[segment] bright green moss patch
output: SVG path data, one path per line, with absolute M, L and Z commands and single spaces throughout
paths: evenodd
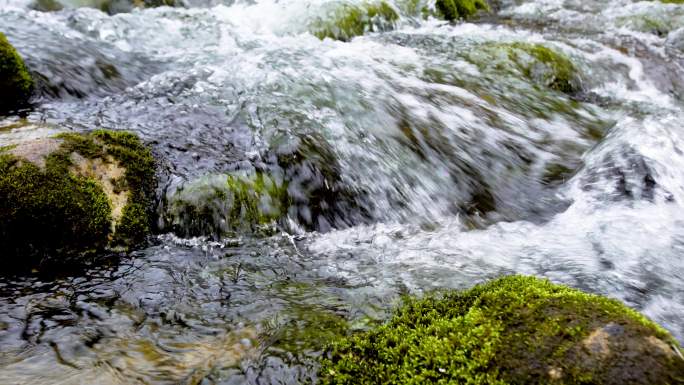
M 27 103 L 31 95 L 33 88 L 33 82 L 22 59 L 3 33 L 0 34 L 0 113 L 19 107 Z
M 0 241 L 2 254 L 13 258 L 9 262 L 21 266 L 27 266 L 56 257 L 77 257 L 87 252 L 102 250 L 107 247 L 128 247 L 141 243 L 150 230 L 155 182 L 154 160 L 149 150 L 133 134 L 100 130 L 87 134 L 62 134 L 55 137 L 19 144 L 2 152 L 0 162 Z
M 243 175 L 235 173 L 227 175 L 217 175 L 206 177 L 188 184 L 176 192 L 170 199 L 169 209 L 166 216 L 168 221 L 173 227 L 175 232 L 184 236 L 211 235 L 217 238 L 225 234 L 237 231 L 252 231 L 273 223 L 286 214 L 288 203 L 287 187 L 284 182 L 262 173 Z
M 684 362 L 673 348 L 678 344 L 664 329 L 617 301 L 589 294 L 532 277 L 509 276 L 463 291 L 453 291 L 420 299 L 409 299 L 388 323 L 371 331 L 351 336 L 331 345 L 320 370 L 321 384 L 624 384 L 678 384 L 684 377 Z
M 576 68 L 568 56 L 562 53 L 541 44 L 517 42 L 513 43 L 492 43 L 483 45 L 475 49 L 469 56 L 469 60 L 483 69 L 488 68 L 500 72 L 505 72 L 515 75 L 519 75 L 536 83 L 556 90 L 561 92 L 570 93 L 578 91 L 580 87 Z
M 436 0 L 436 7 L 438 11 L 445 20 L 453 21 L 460 19 L 467 19 L 475 15 L 479 10 L 489 10 L 489 6 L 485 0 Z
M 396 11 L 386 1 L 381 1 L 377 3 L 368 3 L 360 5 L 355 5 L 343 3 L 332 11 L 332 14 L 329 19 L 316 21 L 310 28 L 312 33 L 321 40 L 327 38 L 344 41 L 347 41 L 356 36 L 360 36 L 367 32 L 371 32 L 384 31 L 393 29 L 395 24 L 399 17 Z

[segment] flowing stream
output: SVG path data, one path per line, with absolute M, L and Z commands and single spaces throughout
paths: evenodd
M 40 12 L 30 0 L 0 0 L 0 29 L 22 55 L 39 85 L 33 108 L 20 116 L 0 117 L 0 146 L 65 130 L 83 131 L 99 127 L 138 133 L 160 159 L 159 232 L 147 248 L 66 274 L 34 274 L 0 278 L 0 383 L 9 384 L 295 384 L 315 380 L 316 360 L 326 342 L 350 330 L 362 330 L 385 320 L 403 296 L 441 288 L 464 288 L 503 274 L 528 274 L 619 299 L 647 315 L 684 340 L 684 4 L 621 0 L 496 0 L 493 12 L 476 21 L 451 24 L 412 11 L 416 1 L 387 1 L 400 15 L 391 27 L 345 41 L 319 40 L 311 30 L 331 20 L 339 0 L 189 0 L 176 6 L 103 13 L 98 2 L 64 0 L 60 12 Z M 283 220 L 267 231 L 223 231 L 222 205 L 200 191 L 230 173 L 270 175 L 276 181 L 285 180 L 292 203 Z M 534 64 L 526 77 L 496 47 L 536 43 L 566 55 L 575 67 L 575 92 L 563 93 L 544 85 L 544 69 Z M 173 200 L 180 193 L 204 203 L 211 214 L 200 221 L 173 214 Z

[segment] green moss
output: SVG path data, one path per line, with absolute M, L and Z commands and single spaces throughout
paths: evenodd
M 29 7 L 34 10 L 44 12 L 55 12 L 60 11 L 65 8 L 59 1 L 55 0 L 35 0 L 29 4 Z
M 46 156 L 44 169 L 12 154 L 10 149 L 2 153 L 0 188 L 0 240 L 10 245 L 2 251 L 11 256 L 24 255 L 29 256 L 29 264 L 50 256 L 77 256 L 83 254 L 83 250 L 97 251 L 109 246 L 131 246 L 141 243 L 150 230 L 152 214 L 155 183 L 155 167 L 151 152 L 131 133 L 98 130 L 88 134 L 60 134 L 54 138 L 62 141 L 58 148 Z M 105 163 L 116 162 L 125 169 L 124 177 L 116 183 L 116 188 L 128 193 L 127 200 L 121 220 L 112 229 L 112 211 L 111 202 L 98 181 L 80 176 L 73 172 L 73 152 L 86 159 L 102 159 Z
M 115 160 L 121 166 L 125 168 L 124 180 L 116 181 L 115 186 L 117 190 L 128 190 L 128 199 L 127 204 L 123 209 L 123 215 L 117 226 L 113 244 L 121 246 L 131 247 L 142 242 L 151 229 L 151 220 L 153 216 L 153 204 L 155 183 L 155 162 L 150 150 L 141 143 L 137 136 L 131 133 L 120 131 L 97 130 L 87 135 L 67 133 L 56 136 L 64 141 L 62 153 L 67 154 L 75 152 L 89 159 L 101 158 L 105 161 Z
M 409 299 L 387 324 L 370 331 L 345 338 L 330 346 L 320 371 L 322 384 L 542 384 L 551 383 L 562 384 L 679 383 L 684 373 L 684 361 L 671 349 L 678 344 L 664 329 L 617 301 L 589 294 L 532 277 L 509 276 L 463 291 L 453 291 L 420 299 Z
M 625 27 L 630 29 L 663 37 L 667 36 L 670 32 L 675 30 L 684 26 L 684 13 L 682 9 L 673 10 L 657 9 L 651 9 L 620 17 L 615 20 L 615 24 L 620 27 Z
M 511 44 L 510 58 L 515 61 L 527 77 L 532 78 L 539 77 L 539 81 L 550 87 L 559 91 L 568 93 L 574 91 L 576 87 L 573 84 L 573 78 L 576 71 L 574 66 L 568 57 L 545 46 L 538 44 L 520 43 Z M 536 62 L 540 63 L 549 68 L 551 72 L 535 74 L 533 65 L 527 65 L 521 55 L 520 51 L 524 52 L 534 58 Z
M 393 29 L 395 24 L 399 17 L 396 11 L 384 0 L 378 3 L 358 5 L 343 4 L 334 9 L 332 17 L 328 20 L 320 20 L 314 23 L 311 27 L 312 34 L 321 39 L 329 38 L 343 41 L 347 41 L 356 36 L 362 35 L 366 32 L 372 32 L 389 30 Z
M 577 76 L 577 69 L 566 55 L 540 44 L 517 42 L 513 43 L 500 43 L 486 44 L 475 49 L 469 59 L 482 68 L 491 68 L 497 71 L 521 75 L 541 85 L 566 93 L 576 92 L 579 88 L 579 82 Z
M 177 5 L 175 0 L 91 0 L 83 5 L 90 7 L 96 8 L 110 15 L 127 12 L 131 12 L 135 7 L 140 9 L 167 6 L 173 7 Z
M 93 180 L 69 174 L 61 157 L 48 157 L 44 170 L 33 164 L 19 159 L 7 153 L 2 153 L 0 159 L 0 239 L 3 246 L 2 255 L 7 258 L 3 262 L 10 267 L 33 265 L 42 261 L 54 253 L 67 258 L 81 253 L 85 244 L 89 248 L 100 249 L 106 245 L 110 229 L 111 211 L 108 199 L 100 186 Z
M 272 179 L 262 173 L 258 173 L 253 177 L 249 178 L 237 175 L 228 175 L 226 184 L 233 197 L 233 202 L 229 216 L 233 228 L 238 228 L 245 221 L 251 224 L 263 225 L 278 219 L 283 214 L 284 204 L 287 199 L 286 186 L 283 184 L 278 184 Z
M 275 222 L 285 214 L 288 206 L 287 184 L 262 173 L 243 175 L 242 174 L 217 175 L 203 178 L 187 185 L 175 193 L 171 200 L 166 220 L 173 225 L 175 232 L 183 236 L 211 235 L 217 237 L 236 231 L 253 231 Z
M 33 82 L 22 59 L 3 33 L 0 33 L 0 91 L 0 113 L 25 105 L 28 101 L 33 91 Z
M 479 10 L 489 10 L 489 6 L 485 0 L 437 0 L 435 4 L 438 11 L 442 16 L 446 20 L 452 21 L 460 19 L 467 19 L 475 15 Z
M 150 219 L 149 206 L 145 206 L 144 203 L 137 202 L 127 203 L 123 210 L 122 216 L 116 228 L 114 243 L 121 245 L 133 246 L 141 243 L 145 240 L 146 235 L 150 233 Z

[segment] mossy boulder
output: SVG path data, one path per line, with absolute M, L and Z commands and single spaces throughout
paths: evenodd
M 106 249 L 127 249 L 142 242 L 150 231 L 155 187 L 155 163 L 150 151 L 131 133 L 98 130 L 88 134 L 69 133 L 23 143 L 0 150 L 0 250 L 5 262 L 14 267 L 31 267 L 43 262 L 50 263 L 77 259 Z
M 439 13 L 445 20 L 454 21 L 460 19 L 469 19 L 480 11 L 485 11 L 489 10 L 489 4 L 484 0 L 437 0 L 435 4 L 436 8 Z
M 183 185 L 169 199 L 165 220 L 174 232 L 182 236 L 196 236 L 207 235 L 216 238 L 236 232 L 249 232 L 267 228 L 286 214 L 288 205 L 287 184 L 280 178 L 273 177 L 261 172 L 251 174 L 236 173 L 207 176 Z
M 550 47 L 536 43 L 514 42 L 512 43 L 488 43 L 474 48 L 468 59 L 482 69 L 511 74 L 515 76 L 520 76 L 542 86 L 566 93 L 573 93 L 580 90 L 580 82 L 577 69 L 568 56 Z
M 663 329 L 635 311 L 614 300 L 590 294 L 532 277 L 509 276 L 463 291 L 454 291 L 407 301 L 388 323 L 373 330 L 346 338 L 330 346 L 322 361 L 320 375 L 322 384 L 635 384 L 678 384 L 684 382 L 684 360 L 679 353 L 678 343 Z
M 175 7 L 177 5 L 175 0 L 95 0 L 92 5 L 92 6 L 101 10 L 111 15 L 122 13 L 130 12 L 134 9 L 137 8 L 141 9 L 165 6 Z
M 322 40 L 326 38 L 343 41 L 350 41 L 353 37 L 362 35 L 367 32 L 379 32 L 393 29 L 399 16 L 393 7 L 384 1 L 374 3 L 366 3 L 361 5 L 344 3 L 336 5 L 325 19 L 317 19 L 310 27 L 311 33 Z
M 137 8 L 141 9 L 165 6 L 175 7 L 178 3 L 174 0 L 86 0 L 75 3 L 69 1 L 59 0 L 33 0 L 29 5 L 30 8 L 42 12 L 55 12 L 60 11 L 66 8 L 81 7 L 95 8 L 111 15 L 130 12 Z
M 662 37 L 666 37 L 669 33 L 678 29 L 684 27 L 684 7 L 678 7 L 674 9 L 670 9 L 663 7 L 652 7 L 632 12 L 628 15 L 615 18 L 615 26 L 622 27 L 641 32 L 648 33 Z
M 317 133 L 295 137 L 280 137 L 273 140 L 272 146 L 264 155 L 265 163 L 257 170 L 243 170 L 204 176 L 190 180 L 170 189 L 166 194 L 162 227 L 181 236 L 209 236 L 216 239 L 237 234 L 270 234 L 275 229 L 292 225 L 303 229 L 324 232 L 367 222 L 369 217 L 362 191 L 358 191 L 353 185 L 343 180 L 341 166 L 330 143 Z
M 0 32 L 0 114 L 7 111 L 26 105 L 33 91 L 33 81 L 22 59 L 16 50 L 9 42 L 4 34 Z

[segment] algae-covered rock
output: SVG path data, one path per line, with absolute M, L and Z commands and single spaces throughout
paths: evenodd
M 460 19 L 467 19 L 475 15 L 478 11 L 482 10 L 484 11 L 489 10 L 488 3 L 484 0 L 437 0 L 435 4 L 438 11 L 445 20 L 453 21 Z
M 533 43 L 515 42 L 513 43 L 488 43 L 475 48 L 469 56 L 469 60 L 480 67 L 524 77 L 540 85 L 552 88 L 560 92 L 571 93 L 580 90 L 580 83 L 577 69 L 567 55 L 544 45 Z
M 31 95 L 33 88 L 33 82 L 23 61 L 16 50 L 8 41 L 5 35 L 0 32 L 0 113 L 25 105 L 28 101 Z
M 589 294 L 532 277 L 509 276 L 463 291 L 455 291 L 407 301 L 387 324 L 373 330 L 346 338 L 332 345 L 322 363 L 320 374 L 323 384 L 661 384 L 679 384 L 684 378 L 684 361 L 678 351 L 678 344 L 664 329 L 617 301 Z
M 678 29 L 684 27 L 684 7 L 677 7 L 668 9 L 673 7 L 651 7 L 633 11 L 627 14 L 616 17 L 614 20 L 615 26 L 622 27 L 641 32 L 648 33 L 662 37 L 666 37 L 669 33 Z
M 174 232 L 182 236 L 193 236 L 208 235 L 219 238 L 223 235 L 239 231 L 250 231 L 270 225 L 287 213 L 288 200 L 286 183 L 280 178 L 275 178 L 262 173 L 247 174 L 234 173 L 207 176 L 186 184 L 176 191 L 169 199 L 168 209 L 165 218 Z
M 111 15 L 121 13 L 131 12 L 133 9 L 138 8 L 142 9 L 147 8 L 152 8 L 166 6 L 174 7 L 177 5 L 175 0 L 95 0 L 91 5 L 92 7 L 97 8 Z
M 142 242 L 150 230 L 155 178 L 154 161 L 150 152 L 134 134 L 99 130 L 88 134 L 61 134 L 53 137 L 35 140 L 4 148 L 0 152 L 0 253 L 7 263 L 15 267 L 32 266 L 39 262 L 60 262 L 54 259 L 68 259 L 94 253 L 105 248 L 127 248 Z
M 29 5 L 30 8 L 42 12 L 53 12 L 60 11 L 66 8 L 76 8 L 85 7 L 98 9 L 111 15 L 122 13 L 130 12 L 137 8 L 140 9 L 167 6 L 174 7 L 178 5 L 176 0 L 81 0 L 76 2 L 67 0 L 33 0 Z
M 360 36 L 367 32 L 377 32 L 390 30 L 394 28 L 396 22 L 399 18 L 398 13 L 386 1 L 382 1 L 375 3 L 367 3 L 359 5 L 344 3 L 340 4 L 330 11 L 329 18 L 316 20 L 310 27 L 311 33 L 320 39 L 330 38 L 336 40 L 347 41 L 356 36 Z
M 64 9 L 64 5 L 57 0 L 34 0 L 29 4 L 29 8 L 37 11 L 44 12 L 56 12 L 60 11 Z
M 163 220 L 163 227 L 181 236 L 209 236 L 215 239 L 240 233 L 269 233 L 278 225 L 287 225 L 294 223 L 304 229 L 324 232 L 336 228 L 343 228 L 353 224 L 364 222 L 366 212 L 359 204 L 361 196 L 342 181 L 340 166 L 332 149 L 327 142 L 316 134 L 290 141 L 285 140 L 274 145 L 267 156 L 277 163 L 256 172 L 237 171 L 224 174 L 207 175 L 185 183 L 167 194 Z

